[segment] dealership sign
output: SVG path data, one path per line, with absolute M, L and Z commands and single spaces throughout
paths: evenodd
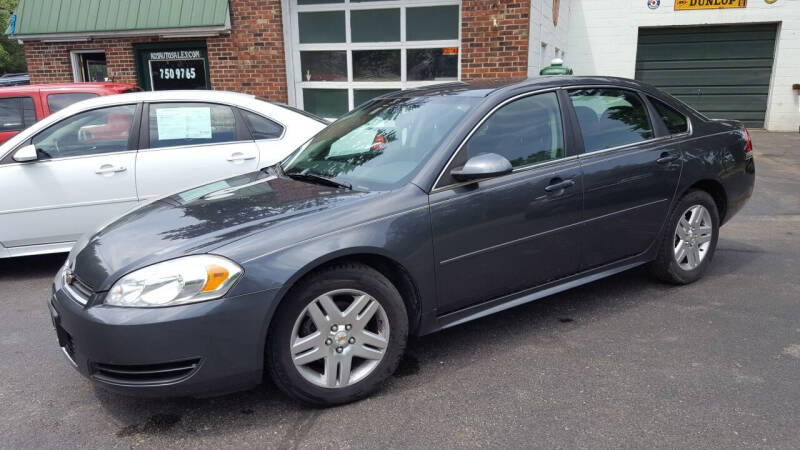
M 174 51 L 152 51 L 147 54 L 150 74 L 150 84 L 153 90 L 198 89 L 207 89 L 206 70 L 206 60 L 203 50 L 176 50 Z
M 745 8 L 748 0 L 675 0 L 674 9 L 679 10 L 715 9 L 732 8 Z

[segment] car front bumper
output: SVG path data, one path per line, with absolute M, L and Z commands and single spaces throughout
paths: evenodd
M 129 308 L 100 305 L 87 307 L 77 302 L 60 281 L 60 272 L 56 279 L 52 297 L 48 303 L 59 343 L 66 357 L 79 372 L 101 386 L 120 393 L 138 396 L 207 396 L 250 388 L 260 383 L 262 378 L 266 332 L 274 308 L 275 290 L 266 291 L 192 304 L 161 308 Z

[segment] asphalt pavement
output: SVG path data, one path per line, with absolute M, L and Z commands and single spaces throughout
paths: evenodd
M 685 287 L 658 284 L 641 268 L 411 342 L 399 371 L 377 395 L 358 403 L 330 409 L 305 408 L 287 399 L 269 382 L 254 390 L 211 399 L 144 400 L 115 395 L 96 388 L 72 369 L 59 351 L 46 306 L 52 278 L 65 256 L 59 255 L 0 260 L 0 448 L 438 448 L 475 447 L 498 448 L 798 448 L 800 442 L 800 133 L 754 133 L 757 178 L 755 194 L 744 210 L 722 229 L 716 256 L 704 279 Z

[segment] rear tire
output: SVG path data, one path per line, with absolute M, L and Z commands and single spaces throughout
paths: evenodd
M 665 282 L 676 284 L 689 284 L 701 278 L 712 260 L 716 248 L 719 232 L 719 214 L 714 200 L 707 192 L 700 190 L 692 190 L 685 194 L 677 203 L 673 209 L 662 233 L 657 257 L 649 266 L 651 273 L 657 278 Z
M 396 369 L 404 352 L 408 336 L 408 318 L 404 302 L 395 286 L 377 270 L 362 264 L 339 264 L 314 272 L 294 287 L 279 307 L 272 322 L 266 349 L 268 369 L 276 385 L 289 396 L 304 403 L 319 406 L 330 406 L 352 402 L 364 398 L 379 388 Z

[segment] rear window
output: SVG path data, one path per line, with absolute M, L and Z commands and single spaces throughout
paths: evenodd
M 26 128 L 36 122 L 35 106 L 32 97 L 16 97 L 12 98 L 0 98 L 0 131 L 19 131 Z
M 254 140 L 275 139 L 280 138 L 283 133 L 283 127 L 279 124 L 267 118 L 251 112 L 243 110 L 241 110 L 247 120 L 252 136 Z
M 47 95 L 47 101 L 51 114 L 56 112 L 78 102 L 92 98 L 98 97 L 98 94 L 86 92 L 88 93 L 75 93 L 53 94 Z

